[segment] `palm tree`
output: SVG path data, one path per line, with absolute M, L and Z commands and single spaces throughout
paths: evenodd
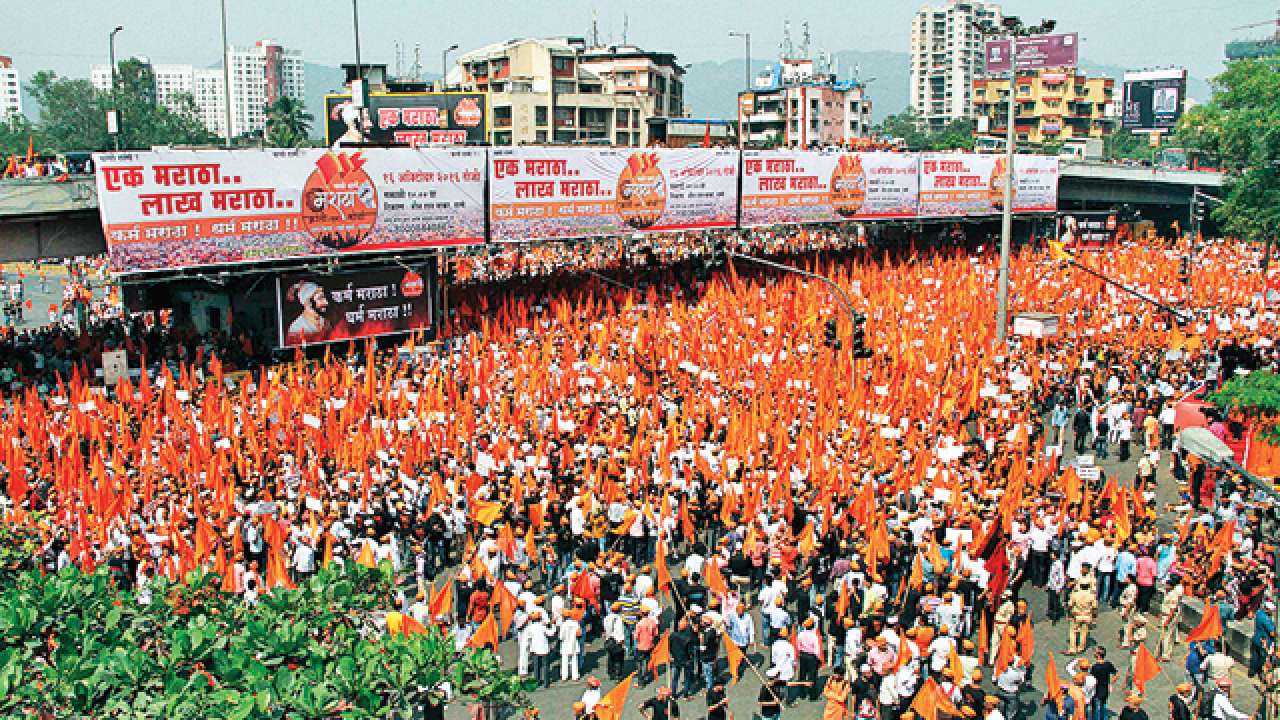
M 309 144 L 308 138 L 313 116 L 305 111 L 303 105 L 292 97 L 283 96 L 266 107 L 266 136 L 267 144 L 273 147 L 301 147 Z

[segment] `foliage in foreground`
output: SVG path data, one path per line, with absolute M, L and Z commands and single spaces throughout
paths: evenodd
M 1246 375 L 1234 377 L 1209 398 L 1213 404 L 1231 410 L 1243 412 L 1259 423 L 1259 433 L 1264 440 L 1273 444 L 1280 444 L 1280 376 L 1268 371 L 1256 371 Z
M 369 612 L 386 609 L 391 585 L 387 574 L 358 568 L 325 572 L 294 590 L 277 589 L 252 606 L 220 591 L 217 575 L 193 575 L 185 586 L 154 582 L 151 605 L 140 605 L 131 593 L 118 593 L 104 568 L 91 575 L 71 569 L 43 578 L 36 570 L 9 576 L 0 602 L 0 718 L 39 713 L 47 717 L 209 718 L 368 718 L 407 717 L 447 680 L 457 695 L 487 703 L 524 705 L 526 684 L 502 668 L 489 650 L 454 651 L 452 641 L 434 628 L 409 636 L 389 637 L 370 620 Z

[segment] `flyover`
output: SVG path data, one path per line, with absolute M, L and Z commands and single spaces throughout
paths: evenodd
M 97 211 L 98 204 L 93 176 L 72 176 L 62 180 L 45 178 L 0 181 L 0 263 L 100 254 L 107 250 Z M 1145 210 L 1146 217 L 1187 218 L 1195 191 L 1219 194 L 1225 181 L 1221 173 L 1157 169 L 1105 163 L 1063 161 L 1061 166 L 1059 189 L 1059 208 L 1064 211 L 1101 210 L 1127 204 Z

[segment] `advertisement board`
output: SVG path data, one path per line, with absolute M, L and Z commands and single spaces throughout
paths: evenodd
M 312 256 L 473 244 L 484 240 L 484 150 L 458 149 L 274 150 L 177 150 L 95 154 L 99 207 L 113 270 L 120 274 Z
M 738 154 L 736 150 L 687 149 L 609 149 L 546 147 L 494 148 L 490 152 L 489 180 L 491 240 L 502 242 L 730 227 L 736 225 Z
M 397 267 L 333 274 L 302 273 L 277 275 L 277 311 L 280 347 L 295 347 L 421 330 L 430 327 L 436 278 L 434 264 L 429 264 L 421 271 Z
M 1124 98 L 1122 118 L 1122 127 L 1135 133 L 1170 132 L 1176 125 L 1185 105 L 1186 89 L 1186 70 L 1172 69 L 1124 73 Z
M 1003 205 L 1003 174 L 1005 170 L 1005 160 L 1003 156 L 975 154 L 924 153 L 919 155 L 920 165 L 919 215 L 923 217 L 952 217 L 1000 213 Z
M 488 141 L 489 111 L 488 94 L 480 92 L 427 92 L 423 93 L 371 93 L 368 99 L 368 108 L 355 108 L 349 94 L 326 95 L 325 102 L 326 145 L 332 147 L 339 142 L 389 144 L 404 144 L 408 146 L 482 144 Z
M 1055 156 L 1029 155 L 1016 155 L 1014 164 L 1015 170 L 1014 202 L 1013 207 L 1015 213 L 1055 212 L 1057 208 L 1059 173 L 1059 158 Z M 1003 192 L 1002 178 L 993 189 Z
M 919 161 L 914 154 L 795 151 L 781 150 L 765 151 L 750 150 L 743 153 L 742 223 L 743 227 L 865 219 L 913 217 L 917 211 L 919 186 Z
M 1017 67 L 1019 71 L 1074 67 L 1078 64 L 1078 53 L 1079 45 L 1077 32 L 1064 34 L 1023 37 L 1017 39 Z M 988 40 L 985 45 L 986 65 L 987 72 L 992 73 L 1008 72 L 1010 68 L 1010 47 L 1008 38 L 1000 40 Z

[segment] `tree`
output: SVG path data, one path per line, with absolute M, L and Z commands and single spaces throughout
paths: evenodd
M 1240 412 L 1259 422 L 1259 433 L 1264 440 L 1273 444 L 1280 444 L 1280 376 L 1268 371 L 1255 371 L 1246 375 L 1234 377 L 1209 398 L 1210 402 L 1220 407 Z
M 302 147 L 310 144 L 309 136 L 310 128 L 313 118 L 298 101 L 288 96 L 283 96 L 266 107 L 266 143 L 273 147 Z
M 1228 65 L 1227 70 L 1212 81 L 1216 91 L 1211 102 L 1188 112 L 1180 119 L 1177 136 L 1189 146 L 1220 158 L 1223 170 L 1227 173 L 1227 191 L 1223 203 L 1214 210 L 1214 217 L 1225 233 L 1248 239 L 1272 239 L 1280 229 L 1280 68 L 1260 60 L 1239 60 Z
M 173 99 L 174 110 L 157 104 L 154 74 L 148 65 L 133 58 L 119 63 L 113 90 L 103 91 L 96 90 L 88 80 L 61 78 L 49 71 L 42 71 L 33 76 L 28 89 L 42 108 L 36 143 L 40 149 L 50 151 L 108 150 L 114 148 L 114 139 L 107 133 L 106 118 L 108 110 L 117 109 L 120 125 L 120 147 L 130 149 L 148 148 L 155 145 L 194 145 L 207 144 L 215 140 L 201 122 L 193 99 L 180 95 Z
M 36 133 L 36 129 L 25 115 L 16 113 L 0 120 L 0 173 L 4 172 L 3 167 L 11 155 L 25 155 L 29 143 Z
M 104 100 L 106 96 L 96 91 L 88 80 L 60 78 L 52 71 L 39 71 L 32 77 L 28 89 L 41 108 L 38 132 L 40 148 L 53 151 L 104 150 L 112 146 L 105 123 L 105 113 L 110 108 Z
M 910 107 L 899 113 L 888 117 L 875 129 L 878 135 L 903 139 L 909 150 L 971 150 L 974 144 L 973 133 L 974 126 L 972 120 L 966 119 L 953 120 L 939 132 L 931 132 Z

